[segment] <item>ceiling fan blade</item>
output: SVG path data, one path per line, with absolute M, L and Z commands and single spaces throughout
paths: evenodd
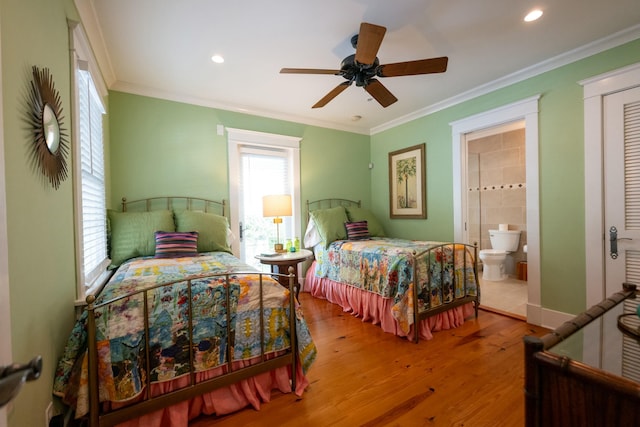
M 380 77 L 388 77 L 403 76 L 416 75 L 446 72 L 448 61 L 448 57 L 442 57 L 411 61 L 388 64 L 384 64 L 379 67 L 377 75 Z
M 385 108 L 397 101 L 397 98 L 381 83 L 375 79 L 371 79 L 368 83 L 364 88 L 370 94 Z
M 340 75 L 340 70 L 318 69 L 296 68 L 281 68 L 280 73 L 303 74 L 323 74 Z
M 336 87 L 315 104 L 311 108 L 320 108 L 324 106 L 351 85 L 351 82 L 345 81 Z
M 384 36 L 386 32 L 386 28 L 378 25 L 362 22 L 360 28 L 357 41 L 355 59 L 358 63 L 370 65 L 374 63 L 376 57 Z

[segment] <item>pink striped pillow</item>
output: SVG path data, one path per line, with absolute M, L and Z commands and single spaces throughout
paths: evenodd
M 198 232 L 169 232 L 157 231 L 155 234 L 155 258 L 184 257 L 195 256 L 198 254 L 197 250 Z
M 345 226 L 347 233 L 347 240 L 362 240 L 370 238 L 370 234 L 368 229 L 368 225 L 367 221 L 358 221 L 354 222 L 346 222 Z

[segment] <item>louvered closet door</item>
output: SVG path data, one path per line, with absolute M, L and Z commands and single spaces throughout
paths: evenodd
M 640 286 L 640 87 L 605 96 L 604 101 L 605 217 L 605 242 L 606 296 L 620 290 L 623 282 L 630 282 Z M 604 347 L 609 349 L 603 356 L 603 367 L 640 382 L 640 347 L 636 341 L 625 338 L 614 327 L 609 331 L 603 331 L 605 343 Z M 628 301 L 618 310 L 635 311 L 638 302 Z M 621 351 L 623 358 L 618 357 Z

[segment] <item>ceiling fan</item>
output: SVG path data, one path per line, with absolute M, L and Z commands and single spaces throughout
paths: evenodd
M 343 59 L 339 70 L 323 69 L 289 68 L 282 68 L 279 73 L 302 74 L 330 74 L 343 76 L 347 81 L 341 83 L 311 107 L 319 108 L 324 106 L 342 92 L 354 82 L 357 86 L 362 87 L 385 108 L 398 100 L 376 77 L 391 77 L 415 75 L 446 72 L 449 57 L 441 57 L 388 64 L 381 65 L 376 55 L 379 49 L 386 31 L 385 27 L 363 22 L 360 27 L 360 32 L 352 37 L 351 44 L 356 49 L 356 53 Z

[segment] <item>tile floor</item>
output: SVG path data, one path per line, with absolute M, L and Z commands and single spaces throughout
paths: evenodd
M 488 281 L 482 280 L 482 273 L 480 273 L 481 299 L 481 307 L 485 307 L 494 309 L 526 318 L 526 306 L 528 298 L 527 291 L 527 282 L 525 281 L 509 278 L 502 281 Z

